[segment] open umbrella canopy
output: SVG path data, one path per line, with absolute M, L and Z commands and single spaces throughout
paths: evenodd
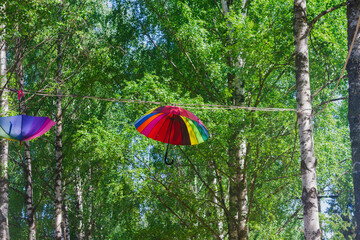
M 199 144 L 205 141 L 209 138 L 209 132 L 199 118 L 189 111 L 179 107 L 173 106 L 162 106 L 151 110 L 135 122 L 135 126 L 138 131 L 145 136 L 158 141 L 175 145 L 194 145 Z
M 30 140 L 40 136 L 47 132 L 55 123 L 55 122 L 51 120 L 47 117 L 39 117 L 23 115 L 18 115 L 16 116 L 4 117 L 0 117 L 0 137 L 2 137 L 9 140 L 20 141 L 20 142 Z
M 194 145 L 199 144 L 205 141 L 209 138 L 209 132 L 199 118 L 189 111 L 179 107 L 173 106 L 162 106 L 151 110 L 135 122 L 136 129 L 142 134 L 150 138 L 167 144 L 164 160 L 166 164 L 170 165 L 174 162 L 166 162 L 169 144 L 178 145 Z

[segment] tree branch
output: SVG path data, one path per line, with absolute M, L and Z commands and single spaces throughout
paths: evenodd
M 167 186 L 160 180 L 154 175 L 153 174 L 151 175 L 153 176 L 148 178 L 158 183 L 171 195 L 193 215 L 196 219 L 200 221 L 201 224 L 213 234 L 216 239 L 221 240 L 222 240 L 219 236 L 215 231 L 215 230 L 210 227 L 206 222 L 206 220 L 199 216 L 194 209 L 193 209 L 188 205 L 187 205 L 185 201 L 184 201 Z M 142 161 L 140 157 L 136 156 L 137 159 L 143 162 L 150 172 L 151 173 L 152 173 L 151 169 L 146 163 Z
M 313 112 L 317 112 L 315 111 L 318 110 L 322 105 L 326 105 L 331 102 L 344 100 L 349 98 L 348 97 L 347 95 L 346 97 L 344 97 L 333 99 L 326 101 L 323 102 L 316 106 L 313 110 Z M 317 113 L 316 115 L 318 115 Z
M 334 82 L 340 80 L 338 79 L 335 79 L 331 80 L 326 83 L 313 94 L 311 98 L 314 99 L 315 96 L 319 93 L 330 84 Z M 342 76 L 340 79 L 348 78 L 346 77 L 349 75 L 344 75 L 346 76 Z
M 299 212 L 302 208 L 302 206 L 298 208 L 290 217 L 283 225 L 275 234 L 276 237 L 281 231 L 283 231 L 287 224 L 295 217 L 296 217 Z
M 182 153 L 189 162 L 191 165 L 191 166 L 199 178 L 200 180 L 205 186 L 211 194 L 214 197 L 220 202 L 219 206 L 225 211 L 227 215 L 231 216 L 228 209 L 227 210 L 226 205 L 224 199 L 225 198 L 219 198 L 216 194 L 214 190 L 206 183 L 190 159 L 180 147 L 178 145 L 178 147 Z M 236 222 L 235 218 L 231 219 L 235 222 Z
M 14 191 L 20 195 L 24 198 L 24 201 L 26 199 L 26 195 L 24 193 L 17 189 L 11 186 L 9 186 L 9 190 L 10 189 Z
M 343 2 L 324 11 L 323 11 L 316 16 L 308 25 L 307 34 L 309 34 L 313 27 L 319 19 L 325 15 L 338 9 L 344 6 L 346 6 L 346 2 Z
M 180 220 L 182 224 L 184 224 L 188 229 L 189 227 L 189 225 L 184 221 L 186 220 L 181 217 L 171 208 L 162 200 L 162 198 L 149 188 L 149 189 L 153 195 L 155 195 L 162 204 L 174 215 Z
M 204 81 L 200 77 L 198 69 L 195 66 L 188 53 L 188 52 L 184 46 L 183 42 L 180 40 L 171 26 L 171 24 L 169 18 L 167 17 L 166 10 L 165 11 L 165 17 L 164 17 L 146 0 L 145 1 L 147 4 L 157 16 L 165 22 L 166 21 L 167 23 L 168 24 L 165 23 L 166 27 L 171 35 L 175 38 L 179 45 L 186 58 L 190 64 L 195 73 L 196 76 L 198 80 L 202 86 L 213 100 L 216 100 L 213 95 L 209 90 L 207 86 Z M 216 90 L 218 89 L 214 89 L 218 95 L 219 95 L 219 92 Z M 151 40 L 154 45 L 156 44 Z

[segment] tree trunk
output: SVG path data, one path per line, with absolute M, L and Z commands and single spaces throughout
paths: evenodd
M 64 215 L 65 231 L 65 240 L 70 240 L 70 226 L 69 221 L 68 208 L 68 204 L 66 200 L 63 200 L 64 206 Z
M 247 240 L 248 238 L 247 224 L 248 206 L 247 183 L 245 156 L 246 154 L 246 141 L 240 137 L 240 126 L 233 126 L 230 122 L 230 130 L 234 133 L 230 139 L 228 152 L 229 156 L 228 166 L 230 170 L 229 189 L 229 210 L 230 216 L 227 215 L 229 240 Z M 233 95 L 231 99 L 232 106 L 242 106 L 244 101 L 244 81 L 241 79 L 239 74 L 229 73 L 227 77 L 228 79 L 228 85 L 229 89 L 233 90 Z M 243 66 L 243 60 L 240 55 L 240 53 L 234 53 L 238 57 L 228 56 L 228 66 L 232 68 L 241 69 Z M 222 0 L 221 3 L 224 15 L 228 14 L 231 10 L 231 3 L 225 0 Z M 245 0 L 243 2 L 244 18 L 246 15 L 246 9 L 247 1 Z M 231 21 L 228 21 L 227 25 L 232 33 L 232 25 Z M 233 44 L 233 38 L 230 32 L 229 37 L 230 44 Z
M 223 221 L 224 217 L 223 210 L 221 207 L 217 207 L 216 212 L 217 217 L 218 221 L 217 225 L 220 239 L 224 239 L 225 238 L 224 233 L 224 225 Z M 212 185 L 213 185 L 215 190 L 215 194 L 217 194 L 219 192 L 220 192 L 219 188 L 217 181 L 216 173 L 214 170 L 214 177 Z M 215 196 L 213 196 L 212 200 L 216 205 L 220 206 L 221 203 L 219 202 L 217 197 Z M 215 236 L 214 239 L 217 239 Z
M 86 231 L 86 236 L 84 237 L 88 240 L 92 240 L 93 221 L 93 198 L 91 193 L 89 196 L 89 204 L 87 208 L 88 210 L 88 219 Z M 91 183 L 92 174 L 91 165 L 89 161 L 89 170 L 88 177 L 90 180 L 90 184 L 88 190 L 90 193 L 93 192 L 93 187 Z
M 63 240 L 63 223 L 62 200 L 62 162 L 63 158 L 62 149 L 62 98 L 58 96 L 56 104 L 56 129 L 55 127 L 56 135 L 55 145 L 56 155 L 56 161 L 55 192 L 55 240 Z M 57 95 L 61 95 L 62 93 L 61 89 L 57 89 Z
M 350 130 L 351 147 L 353 167 L 353 182 L 355 201 L 355 213 L 354 215 L 356 223 L 356 239 L 360 240 L 360 190 L 359 192 L 360 184 L 360 110 L 359 106 L 360 102 L 360 51 L 359 34 L 358 32 L 347 66 L 349 86 L 348 93 L 349 93 L 348 110 L 348 118 Z M 360 14 L 360 2 L 355 0 L 347 0 L 347 13 L 348 35 L 348 47 L 349 49 L 353 39 Z
M 307 30 L 308 26 L 306 12 L 306 0 L 294 0 L 294 27 L 295 49 L 295 69 L 296 87 L 297 93 L 296 97 L 297 101 L 297 111 L 301 157 L 302 191 L 303 214 L 305 237 L 309 240 L 320 240 L 322 235 L 319 222 L 318 205 L 318 199 L 316 175 L 316 162 L 313 137 L 312 110 L 312 104 L 309 71 L 308 42 Z
M 24 160 L 25 158 L 24 169 L 24 175 L 26 183 L 26 190 L 25 199 L 27 212 L 28 232 L 28 240 L 36 240 L 36 230 L 35 213 L 33 203 L 33 194 L 32 171 L 31 158 L 30 149 L 30 145 L 28 140 L 23 143 L 25 151 Z M 24 82 L 23 63 L 21 49 L 22 51 L 21 42 L 21 38 L 17 38 L 16 45 L 16 53 L 17 67 L 16 71 L 18 80 L 19 80 L 20 90 L 24 91 Z M 20 114 L 26 114 L 25 98 L 21 96 L 20 103 Z
M 63 240 L 64 238 L 65 230 L 62 207 L 63 206 L 62 187 L 62 173 L 63 167 L 62 163 L 63 159 L 62 136 L 62 122 L 63 118 L 62 109 L 62 86 L 61 88 L 62 82 L 62 53 L 63 55 L 62 48 L 62 37 L 60 33 L 58 37 L 57 50 L 58 55 L 57 62 L 57 85 L 58 83 L 57 94 L 58 96 L 56 102 L 56 125 L 55 129 L 56 133 L 55 146 L 56 163 L 55 190 L 55 240 Z
M 76 172 L 76 180 L 75 191 L 76 203 L 75 203 L 77 222 L 78 220 L 77 231 L 77 240 L 84 240 L 85 236 L 83 225 L 83 198 L 82 191 L 81 178 L 79 173 L 80 171 L 79 167 L 77 167 Z
M 8 187 L 9 189 L 8 180 L 8 173 L 7 169 L 8 163 L 8 141 L 2 138 L 0 141 L 0 239 L 5 240 L 9 240 L 8 211 L 8 205 L 9 201 L 8 196 Z M 5 28 L 5 24 L 0 24 L 0 29 L 3 29 L 0 33 L 0 66 L 1 90 L 5 87 L 7 83 L 7 79 L 6 75 L 7 71 L 6 56 Z M 1 95 L 1 112 L 2 116 L 6 115 L 8 111 L 8 92 L 4 89 Z M 4 12 L 2 13 L 5 14 L 5 3 L 0 8 L 0 12 Z
M 245 162 L 246 146 L 244 140 L 239 140 L 238 134 L 234 134 L 233 139 L 234 143 L 230 143 L 229 154 L 229 161 L 228 165 L 230 170 L 231 177 L 229 185 L 229 211 L 231 215 L 228 224 L 229 240 L 244 240 L 248 239 L 247 222 L 248 206 L 247 185 L 246 166 Z
M 26 180 L 26 205 L 27 211 L 28 233 L 28 239 L 31 240 L 36 240 L 36 226 L 35 215 L 35 211 L 33 203 L 33 193 L 32 172 L 31 158 L 30 151 L 30 146 L 28 141 L 26 141 L 22 144 L 24 144 L 25 152 L 25 161 L 24 172 Z

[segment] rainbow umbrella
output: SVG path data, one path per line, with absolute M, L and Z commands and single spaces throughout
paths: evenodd
M 47 117 L 39 117 L 23 115 L 18 115 L 16 116 L 4 117 L 0 117 L 0 136 L 6 139 L 20 142 L 30 140 L 40 136 L 47 132 L 55 123 L 55 122 L 51 120 Z
M 151 110 L 135 122 L 136 129 L 142 134 L 152 139 L 162 142 L 167 143 L 167 145 L 164 162 L 169 165 L 173 163 L 166 162 L 169 144 L 178 145 L 194 145 L 199 144 L 205 141 L 209 138 L 209 132 L 199 118 L 189 111 L 179 107 L 173 106 L 162 106 Z

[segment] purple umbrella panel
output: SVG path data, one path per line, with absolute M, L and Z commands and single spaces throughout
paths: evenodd
M 23 115 L 18 115 L 16 116 L 4 117 L 0 117 L 0 137 L 10 140 L 22 142 L 23 141 L 31 140 L 40 136 L 47 132 L 56 123 L 47 117 L 39 117 Z

